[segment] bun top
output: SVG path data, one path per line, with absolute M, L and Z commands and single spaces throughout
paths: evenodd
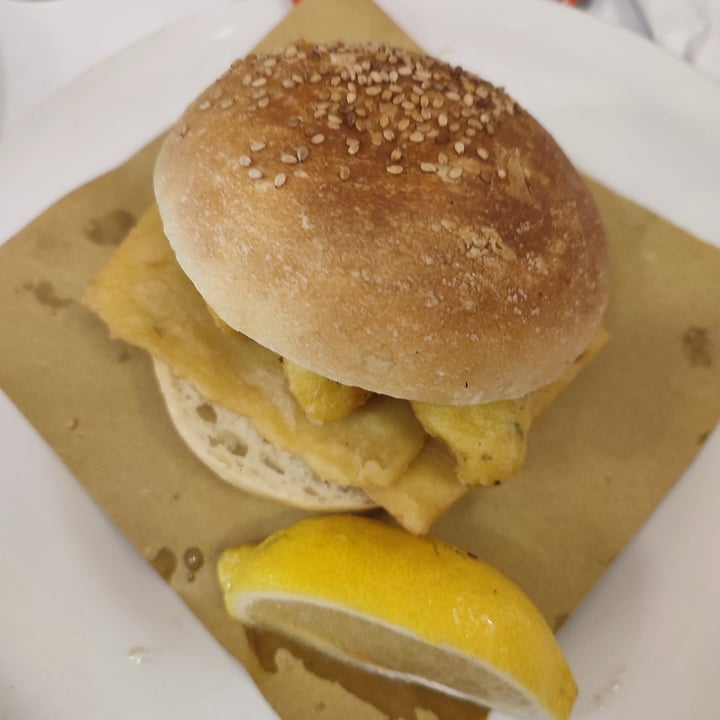
M 165 229 L 181 266 L 214 311 L 232 327 L 297 364 L 345 384 L 402 398 L 449 404 L 472 404 L 522 395 L 559 377 L 585 348 L 598 329 L 607 299 L 607 245 L 598 211 L 582 179 L 550 135 L 502 90 L 461 69 L 424 55 L 377 45 L 312 45 L 302 43 L 278 53 L 242 59 L 193 102 L 165 140 L 155 167 L 155 192 Z

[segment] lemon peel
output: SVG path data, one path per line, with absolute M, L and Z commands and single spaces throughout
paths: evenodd
M 218 563 L 218 574 L 229 613 L 245 624 L 267 628 L 316 647 L 333 656 L 389 678 L 415 683 L 520 717 L 566 720 L 570 715 L 577 691 L 573 676 L 548 624 L 529 598 L 503 574 L 466 553 L 438 540 L 416 537 L 396 527 L 362 517 L 339 515 L 309 519 L 276 533 L 261 544 L 225 550 Z

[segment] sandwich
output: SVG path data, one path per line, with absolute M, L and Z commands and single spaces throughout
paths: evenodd
M 412 532 L 425 533 L 436 518 L 472 488 L 504 482 L 521 471 L 532 422 L 606 343 L 602 322 L 608 296 L 608 249 L 601 219 L 584 180 L 548 132 L 503 90 L 469 72 L 420 53 L 373 44 L 313 44 L 301 42 L 274 53 L 242 58 L 193 101 L 165 138 L 154 169 L 155 202 L 86 291 L 85 302 L 108 326 L 112 335 L 149 351 L 169 416 L 186 444 L 216 475 L 244 490 L 313 511 L 356 511 L 381 506 Z

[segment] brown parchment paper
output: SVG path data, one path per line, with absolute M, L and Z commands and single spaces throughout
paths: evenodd
M 84 288 L 152 199 L 151 175 L 158 140 L 117 169 L 72 192 L 0 248 L 0 385 L 52 446 L 98 503 L 175 589 L 218 641 L 245 663 L 282 717 L 463 717 L 472 714 L 468 707 L 363 676 L 277 638 L 249 636 L 225 614 L 213 570 L 218 555 L 226 546 L 258 540 L 304 514 L 242 493 L 217 480 L 190 454 L 172 429 L 157 391 L 149 359 L 140 351 L 108 338 L 106 328 L 78 303 Z M 493 563 L 529 593 L 555 628 L 564 621 L 689 464 L 720 416 L 720 252 L 596 183 L 590 183 L 606 223 L 611 245 L 613 286 L 607 322 L 613 341 L 532 428 L 528 464 L 521 475 L 500 488 L 480 489 L 460 502 L 431 530 Z M 375 40 L 408 47 L 414 44 L 369 0 L 306 0 L 259 45 L 271 49 L 301 37 L 313 40 Z M 205 564 L 191 572 L 182 558 L 190 547 L 201 550 Z

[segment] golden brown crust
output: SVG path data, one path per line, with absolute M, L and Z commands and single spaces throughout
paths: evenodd
M 375 45 L 318 47 L 301 43 L 273 56 L 251 56 L 237 63 L 191 105 L 163 144 L 156 168 L 155 187 L 165 229 L 185 272 L 224 321 L 299 365 L 344 383 L 395 396 L 438 403 L 469 404 L 524 394 L 557 378 L 586 347 L 598 329 L 607 299 L 607 247 L 599 215 L 585 184 L 549 134 L 504 92 L 466 72 L 421 55 Z

